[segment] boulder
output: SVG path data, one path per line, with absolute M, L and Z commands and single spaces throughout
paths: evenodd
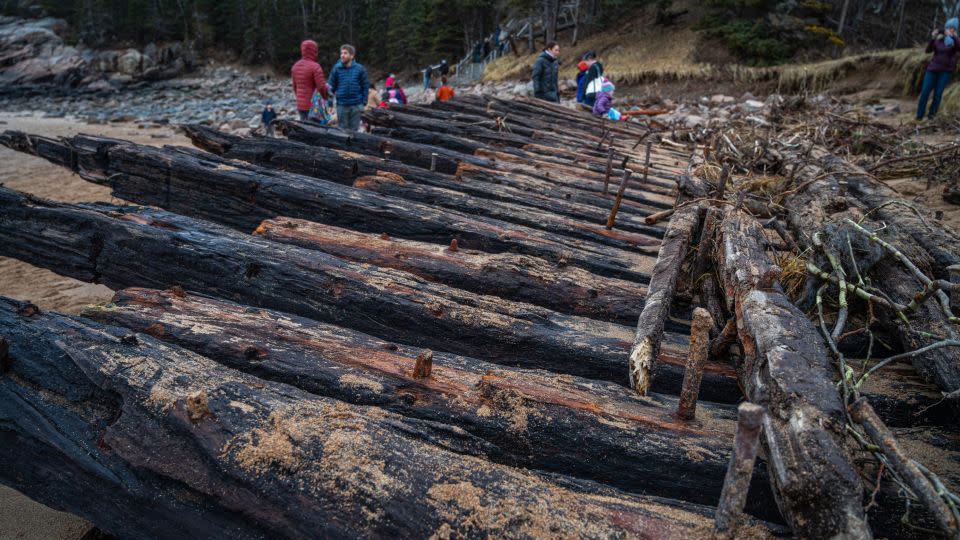
M 127 51 L 120 55 L 117 59 L 116 69 L 119 73 L 132 76 L 138 75 L 142 72 L 144 56 L 138 51 L 134 49 L 128 49 Z

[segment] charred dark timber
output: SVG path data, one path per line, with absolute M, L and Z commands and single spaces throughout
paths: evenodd
M 483 460 L 484 441 L 442 423 L 399 415 L 377 407 L 357 406 L 243 373 L 148 336 L 46 313 L 22 315 L 24 306 L 5 300 L 0 303 L 0 331 L 9 342 L 12 369 L 0 379 L 0 436 L 5 450 L 0 479 L 42 502 L 83 516 L 108 533 L 127 538 L 297 538 L 377 536 L 426 537 L 450 530 L 507 537 L 578 532 L 586 536 L 615 537 L 620 535 L 689 538 L 708 525 L 707 508 L 670 500 L 632 495 L 585 481 L 555 476 L 550 479 Z
M 780 290 L 778 281 L 781 270 L 767 259 L 762 226 L 752 217 L 734 208 L 726 212 L 719 231 L 718 271 L 729 311 L 736 314 L 738 333 L 744 356 L 739 370 L 747 399 L 767 410 L 763 427 L 763 442 L 781 512 L 798 536 L 813 538 L 844 536 L 852 538 L 869 538 L 871 534 L 861 502 L 863 492 L 861 482 L 844 447 L 844 406 L 834 381 L 835 370 L 822 338 L 808 319 Z
M 708 405 L 700 410 L 709 420 L 703 423 L 678 423 L 672 414 L 677 399 L 654 394 L 647 400 L 629 397 L 619 385 L 538 371 L 503 367 L 473 359 L 396 345 L 353 331 L 297 317 L 207 298 L 146 289 L 131 289 L 118 292 L 112 303 L 84 310 L 84 315 L 104 323 L 144 332 L 255 376 L 358 405 L 374 405 L 408 417 L 456 426 L 483 442 L 483 456 L 498 462 L 594 480 L 624 490 L 713 505 L 718 500 L 734 425 L 731 409 Z M 754 482 L 750 510 L 761 517 L 778 519 L 763 469 L 757 469 L 762 478 Z M 419 378 L 416 369 L 432 357 L 430 374 Z
M 278 130 L 292 140 L 312 145 L 374 156 L 386 157 L 388 152 L 391 159 L 423 168 L 429 168 L 433 154 L 438 154 L 435 162 L 437 171 L 450 174 L 455 172 L 460 163 L 469 163 L 479 166 L 490 166 L 490 160 L 472 155 L 474 150 L 467 152 L 453 151 L 436 146 L 422 145 L 367 133 L 347 132 L 339 129 L 281 119 L 277 121 Z
M 228 158 L 329 180 L 348 185 L 363 177 L 388 177 L 396 181 L 390 185 L 377 184 L 378 192 L 467 212 L 535 226 L 540 223 L 547 223 L 578 236 L 601 240 L 589 232 L 609 205 L 608 200 L 599 196 L 590 207 L 556 193 L 556 186 L 533 178 L 515 179 L 514 175 L 462 164 L 453 175 L 432 171 L 393 160 L 305 144 L 294 141 L 270 138 L 246 138 L 227 134 L 202 126 L 189 125 L 183 128 L 196 146 Z M 639 214 L 621 217 L 618 229 L 660 238 L 662 228 L 648 226 Z M 491 201 L 500 201 L 506 205 L 497 205 Z M 581 224 L 571 218 L 588 221 Z
M 470 177 L 484 172 L 482 179 L 494 178 L 494 182 L 522 189 L 540 189 L 545 193 L 556 193 L 557 197 L 576 202 L 578 196 L 593 205 L 609 207 L 611 197 L 604 197 L 601 192 L 602 175 L 575 165 L 569 160 L 548 162 L 536 159 L 519 151 L 495 150 L 482 145 L 466 153 L 403 141 L 384 136 L 358 133 L 347 136 L 339 130 L 306 123 L 280 121 L 280 125 L 290 139 L 313 146 L 324 147 L 353 152 L 379 158 L 386 158 L 422 168 L 429 168 L 431 153 L 438 153 L 438 171 L 445 173 L 453 173 L 462 178 L 467 166 L 471 172 Z M 626 196 L 625 211 L 634 207 L 643 214 L 669 207 L 671 203 L 654 193 L 628 192 Z M 675 182 L 669 175 L 662 175 L 661 181 L 653 188 L 665 194 Z M 444 156 L 460 165 L 458 169 L 439 168 Z M 532 180 L 541 182 L 528 184 Z
M 390 197 L 310 177 L 243 164 L 189 149 L 155 148 L 103 138 L 80 136 L 61 142 L 15 132 L 6 132 L 0 138 L 0 143 L 15 149 L 35 154 L 62 165 L 76 164 L 76 169 L 84 179 L 111 187 L 116 197 L 141 204 L 155 205 L 176 212 L 203 218 L 249 232 L 263 220 L 281 215 L 417 240 L 447 243 L 455 237 L 463 247 L 491 252 L 513 251 L 580 267 L 597 274 L 642 282 L 646 280 L 647 257 L 641 254 L 492 219 Z
M 300 315 L 356 329 L 387 339 L 412 345 L 483 358 L 499 363 L 535 367 L 619 382 L 631 335 L 629 327 L 563 314 L 526 304 L 480 295 L 425 280 L 405 272 L 346 261 L 315 251 L 273 242 L 177 214 L 141 207 L 120 207 L 109 205 L 71 205 L 52 203 L 0 188 L 0 231 L 5 237 L 0 253 L 86 281 L 99 282 L 116 289 L 132 286 L 165 288 L 177 285 L 192 291 Z M 739 393 L 731 368 L 712 363 L 705 374 L 706 400 L 735 401 Z M 677 393 L 682 379 L 682 349 L 685 339 L 672 333 L 672 349 L 660 359 L 673 367 L 655 389 Z
M 657 233 L 663 233 L 634 217 L 632 227 L 643 232 L 621 231 L 613 235 L 595 223 L 600 220 L 594 216 L 593 222 L 575 219 L 557 213 L 570 214 L 566 211 L 567 204 L 553 197 L 542 197 L 555 202 L 541 202 L 539 206 L 547 205 L 546 209 L 527 205 L 530 196 L 520 192 L 494 188 L 479 196 L 469 194 L 460 189 L 463 184 L 451 176 L 408 167 L 392 161 L 376 160 L 360 156 L 342 155 L 338 152 L 275 139 L 237 139 L 224 156 L 249 162 L 347 184 L 363 189 L 431 205 L 458 210 L 465 213 L 489 217 L 625 249 L 650 251 L 649 246 L 658 244 Z M 205 143 L 211 136 L 226 137 L 203 128 L 188 125 L 187 132 L 200 148 L 216 148 L 222 146 Z
M 647 288 L 632 282 L 599 276 L 573 267 L 559 267 L 544 260 L 528 256 L 505 253 L 493 254 L 462 249 L 452 250 L 445 246 L 364 233 L 297 219 L 279 218 L 265 221 L 254 232 L 271 240 L 326 252 L 339 258 L 407 271 L 423 278 L 481 294 L 493 295 L 546 307 L 555 311 L 633 325 L 642 308 Z M 686 328 L 674 326 L 670 330 L 683 332 Z

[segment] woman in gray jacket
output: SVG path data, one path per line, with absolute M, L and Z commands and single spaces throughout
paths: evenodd
M 534 95 L 537 98 L 553 102 L 559 102 L 558 77 L 559 59 L 560 48 L 558 43 L 554 41 L 549 41 L 543 51 L 538 57 L 534 63 L 532 76 Z

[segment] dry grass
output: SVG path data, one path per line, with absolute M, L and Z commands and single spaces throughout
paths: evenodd
M 695 80 L 731 81 L 747 85 L 770 84 L 778 93 L 797 94 L 815 94 L 823 91 L 845 78 L 858 76 L 874 83 L 891 82 L 891 89 L 907 95 L 916 93 L 930 55 L 919 48 L 901 49 L 859 54 L 826 61 L 758 68 L 735 64 L 719 65 L 699 63 L 694 60 L 697 45 L 702 42 L 702 36 L 689 28 L 659 27 L 639 19 L 626 30 L 602 32 L 583 41 L 576 46 L 564 46 L 562 54 L 565 59 L 560 70 L 560 79 L 575 79 L 577 58 L 589 50 L 596 50 L 604 64 L 607 76 L 617 85 L 633 85 L 656 81 Z M 528 78 L 536 53 L 519 57 L 508 55 L 490 64 L 483 80 L 490 82 Z M 954 85 L 946 91 L 942 107 L 944 112 L 960 112 L 960 85 Z
M 782 272 L 779 280 L 785 292 L 792 300 L 796 301 L 801 293 L 806 279 L 806 260 L 796 254 L 783 251 L 785 252 L 776 252 L 771 255 L 774 263 L 781 268 Z
M 689 28 L 656 26 L 652 24 L 652 10 L 648 14 L 637 17 L 621 31 L 604 31 L 591 36 L 574 46 L 561 44 L 563 61 L 560 71 L 560 79 L 572 79 L 576 77 L 578 59 L 589 50 L 596 51 L 605 67 L 605 73 L 616 85 L 633 85 L 653 81 L 705 78 L 712 76 L 715 70 L 711 65 L 694 62 L 695 50 L 701 42 L 698 33 Z M 511 54 L 496 60 L 487 67 L 484 78 L 485 82 L 496 82 L 527 77 L 538 53 L 518 57 Z M 692 10 L 699 11 L 696 3 L 689 3 Z M 684 2 L 674 2 L 674 8 L 679 9 Z
M 735 65 L 726 68 L 735 81 L 749 83 L 774 82 L 779 93 L 809 94 L 821 92 L 838 80 L 858 72 L 876 74 L 880 72 L 894 71 L 898 74 L 896 82 L 904 94 L 913 92 L 918 86 L 930 56 L 919 49 L 911 48 L 867 53 L 814 63 L 792 64 L 763 68 L 755 68 Z

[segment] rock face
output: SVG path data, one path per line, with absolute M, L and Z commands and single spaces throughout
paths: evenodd
M 56 32 L 66 28 L 65 20 L 48 18 L 31 21 L 12 17 L 1 17 L 0 22 L 0 86 L 7 87 L 21 85 L 46 84 L 74 85 L 83 78 L 86 65 L 86 61 L 77 49 L 66 45 Z
M 81 46 L 75 47 L 66 44 L 61 36 L 67 29 L 66 21 L 54 18 L 26 19 L 14 17 L 0 17 L 0 90 L 4 93 L 17 93 L 25 90 L 55 87 L 80 87 L 100 90 L 117 87 L 140 80 L 157 80 L 175 77 L 192 68 L 194 63 L 192 51 L 178 43 L 161 46 L 149 44 L 141 52 L 135 49 L 99 51 Z

